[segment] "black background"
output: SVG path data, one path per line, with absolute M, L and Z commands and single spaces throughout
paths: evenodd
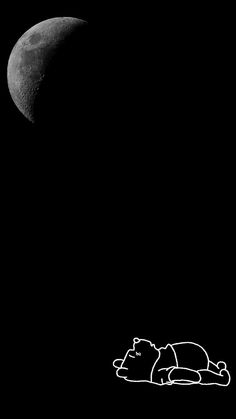
M 232 388 L 164 387 L 128 383 L 117 378 L 112 367 L 112 359 L 124 355 L 135 336 L 152 340 L 158 346 L 184 340 L 195 341 L 205 347 L 213 361 L 225 360 L 231 372 L 233 367 L 233 292 L 235 236 L 232 64 L 232 30 L 231 11 L 220 7 L 166 5 L 154 9 L 146 5 L 99 4 L 95 6 L 87 2 L 68 3 L 64 5 L 44 3 L 20 5 L 5 9 L 2 31 L 1 88 L 1 130 L 3 303 L 8 376 L 5 393 L 14 395 L 18 409 L 38 410 L 50 401 L 52 411 L 60 409 L 80 411 L 82 402 L 86 400 L 88 410 L 101 411 L 110 417 L 117 412 L 125 416 L 138 414 L 192 415 L 192 408 L 199 414 L 229 411 Z M 90 106 L 86 121 L 75 120 L 68 126 L 32 126 L 18 111 L 8 93 L 6 77 L 7 60 L 16 41 L 28 28 L 42 20 L 56 16 L 73 16 L 89 21 L 91 48 L 87 85 Z

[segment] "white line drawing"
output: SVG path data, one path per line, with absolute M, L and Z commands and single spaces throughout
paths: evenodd
M 197 343 L 191 342 L 183 342 L 168 344 L 164 347 L 157 348 L 151 341 L 135 337 L 133 340 L 133 347 L 127 351 L 123 359 L 117 359 L 113 361 L 113 365 L 116 369 L 116 376 L 131 382 L 146 382 L 161 386 L 164 385 L 210 385 L 227 386 L 230 384 L 231 378 L 225 362 L 220 361 L 216 364 L 211 361 L 205 349 Z

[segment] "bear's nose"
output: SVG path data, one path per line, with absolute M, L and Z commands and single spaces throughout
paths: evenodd
M 134 343 L 139 343 L 140 341 L 140 339 L 139 338 L 135 338 L 133 339 Z

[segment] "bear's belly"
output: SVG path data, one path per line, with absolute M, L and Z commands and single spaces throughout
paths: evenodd
M 176 355 L 176 358 L 178 363 L 178 367 L 183 368 L 187 368 L 195 370 L 206 369 L 208 368 L 209 360 L 208 356 L 206 352 L 202 347 L 197 344 L 189 342 L 184 342 L 182 343 L 172 344 L 172 347 Z

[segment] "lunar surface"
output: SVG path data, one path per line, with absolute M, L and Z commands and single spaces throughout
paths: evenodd
M 23 115 L 32 122 L 46 122 L 51 121 L 54 123 L 58 120 L 63 119 L 68 120 L 76 117 L 79 118 L 79 108 L 83 109 L 81 105 L 86 102 L 86 91 L 85 87 L 87 74 L 86 62 L 88 53 L 87 34 L 88 23 L 84 21 L 76 18 L 66 17 L 49 19 L 35 25 L 22 35 L 14 47 L 9 58 L 7 73 L 8 85 L 11 96 L 14 102 Z

